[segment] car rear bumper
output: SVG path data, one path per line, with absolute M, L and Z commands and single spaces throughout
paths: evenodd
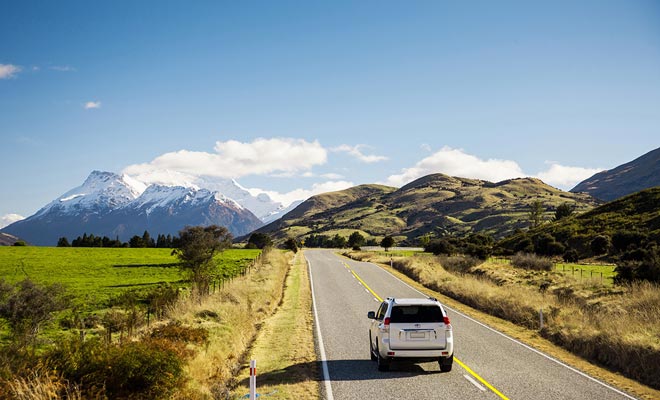
M 432 360 L 436 360 L 441 357 L 448 357 L 453 354 L 446 349 L 439 350 L 390 350 L 385 353 L 381 355 L 388 358 L 423 359 Z

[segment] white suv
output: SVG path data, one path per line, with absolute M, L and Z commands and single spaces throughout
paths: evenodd
M 446 312 L 438 300 L 434 298 L 407 298 L 403 299 L 387 298 L 380 306 L 377 312 L 372 311 L 368 312 L 368 318 L 373 320 L 371 324 L 369 334 L 371 359 L 378 362 L 378 370 L 383 371 L 388 370 L 392 359 L 406 359 L 418 362 L 438 361 L 441 371 L 446 372 L 451 371 L 453 360 L 453 342 L 452 327 Z

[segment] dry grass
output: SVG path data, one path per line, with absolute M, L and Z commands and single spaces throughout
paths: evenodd
M 272 317 L 268 319 L 262 327 L 253 347 L 250 358 L 257 360 L 257 392 L 271 399 L 311 399 L 319 397 L 318 369 L 314 344 L 313 319 L 311 308 L 311 292 L 305 258 L 299 254 L 288 276 L 282 305 Z M 241 383 L 234 392 L 234 397 L 238 398 L 249 391 L 249 370 L 244 369 L 239 377 Z
M 488 275 L 481 270 L 482 276 L 475 276 L 467 274 L 458 276 L 445 271 L 434 258 L 394 258 L 393 267 L 427 287 L 475 308 L 533 330 L 539 330 L 539 309 L 543 308 L 545 312 L 545 327 L 539 332 L 542 336 L 580 356 L 616 371 L 656 389 L 660 388 L 660 299 L 660 288 L 652 284 L 636 284 L 626 288 L 602 292 L 587 288 L 594 283 L 575 284 L 571 285 L 565 281 L 552 281 L 555 273 L 539 272 L 541 280 L 549 283 L 546 292 L 539 290 L 539 286 L 524 285 L 514 277 Z M 371 256 L 367 253 L 351 253 L 352 257 L 389 265 L 389 260 Z M 596 292 L 597 301 L 588 298 Z
M 25 378 L 16 378 L 8 383 L 8 388 L 12 399 L 21 400 L 54 400 L 64 398 L 70 400 L 78 400 L 83 398 L 79 388 L 62 381 L 56 375 L 50 374 L 43 370 L 38 369 Z
M 271 251 L 264 255 L 261 263 L 249 274 L 237 278 L 200 303 L 192 299 L 180 302 L 170 314 L 172 319 L 185 325 L 205 328 L 209 331 L 208 343 L 197 352 L 187 365 L 188 385 L 186 389 L 176 396 L 182 399 L 218 399 L 229 398 L 231 389 L 236 385 L 236 378 L 244 363 L 248 350 L 256 335 L 260 324 L 276 309 L 281 300 L 284 284 L 292 254 L 278 251 Z

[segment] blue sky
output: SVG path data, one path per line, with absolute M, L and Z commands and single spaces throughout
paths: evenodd
M 425 173 L 438 172 L 493 180 L 516 176 L 536 176 L 566 190 L 595 171 L 615 167 L 660 146 L 660 3 L 655 1 L 451 2 L 366 1 L 362 2 L 185 2 L 147 1 L 79 2 L 3 1 L 0 19 L 0 155 L 5 171 L 0 202 L 0 217 L 12 213 L 28 216 L 53 199 L 81 183 L 93 169 L 131 173 L 147 180 L 162 169 L 235 178 L 245 187 L 263 189 L 282 201 L 353 184 L 378 182 L 399 185 Z

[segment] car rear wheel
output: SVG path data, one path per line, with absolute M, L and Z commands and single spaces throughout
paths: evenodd
M 439 364 L 441 372 L 449 372 L 452 370 L 453 362 L 453 355 L 449 357 L 441 357 L 439 360 Z
M 377 344 L 376 351 L 378 370 L 381 371 L 388 371 L 390 366 L 389 362 L 386 358 L 382 357 L 379 350 Z
M 369 343 L 370 355 L 371 361 L 377 361 L 377 357 L 375 354 L 373 347 L 373 343 L 371 335 L 371 332 L 369 335 Z

